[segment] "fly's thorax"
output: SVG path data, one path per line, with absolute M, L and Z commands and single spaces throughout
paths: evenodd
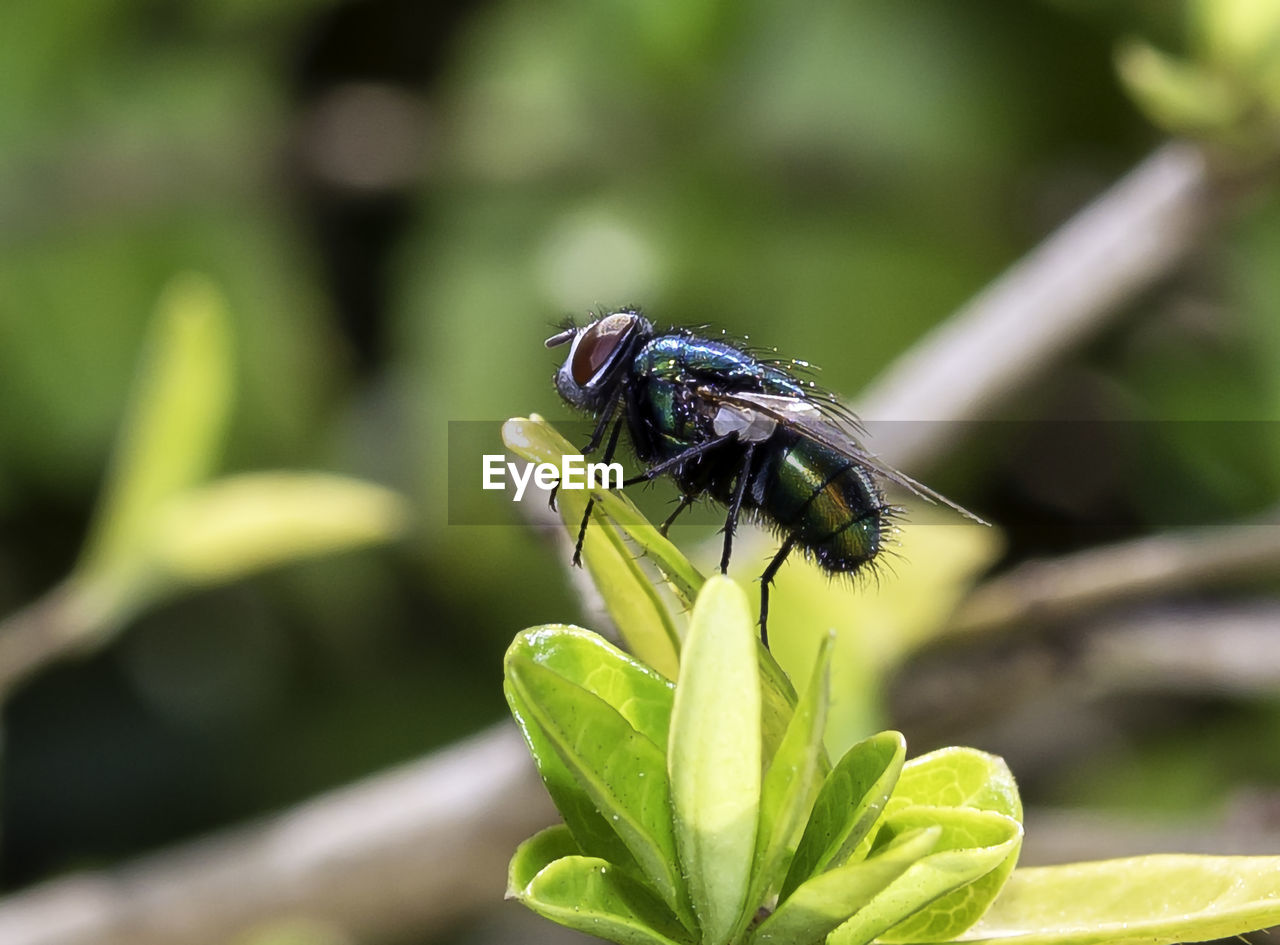
M 783 367 L 778 364 L 760 359 L 723 341 L 698 337 L 685 331 L 675 331 L 653 337 L 637 352 L 633 368 L 637 375 L 660 378 L 683 384 L 721 386 L 731 390 L 746 390 L 785 396 L 806 397 L 806 388 Z
M 637 425 L 643 427 L 644 435 L 636 438 L 638 449 L 642 438 L 650 444 L 649 454 L 639 457 L 645 461 L 667 459 L 714 437 L 713 421 L 714 411 L 689 386 L 661 378 L 639 376 L 634 379 L 633 409 Z

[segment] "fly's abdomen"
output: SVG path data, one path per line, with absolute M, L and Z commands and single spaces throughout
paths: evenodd
M 890 510 L 870 474 L 855 462 L 806 438 L 799 437 L 778 446 L 758 478 L 755 498 L 761 512 L 785 534 L 813 555 L 821 567 L 830 572 L 852 573 L 880 552 Z

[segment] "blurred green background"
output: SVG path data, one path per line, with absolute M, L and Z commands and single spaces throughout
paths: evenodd
M 659 324 L 711 324 L 822 365 L 822 384 L 851 398 L 885 365 L 1162 140 L 1124 95 L 1112 64 L 1116 42 L 1138 32 L 1178 50 L 1184 43 L 1176 4 L 925 0 L 801 4 L 553 0 L 538 4 L 396 0 L 212 0 L 6 3 L 0 28 L 0 614 L 38 597 L 71 569 L 84 538 L 155 303 L 176 273 L 195 269 L 216 281 L 235 320 L 238 394 L 222 471 L 316 467 L 384 483 L 412 500 L 413 535 L 391 547 L 305 562 L 150 610 L 107 649 L 42 671 L 5 706 L 0 871 L 10 890 L 77 866 L 103 865 L 257 814 L 429 751 L 501 717 L 500 656 L 516 629 L 545 621 L 583 619 L 560 552 L 531 528 L 446 524 L 447 421 L 493 420 L 527 412 L 565 418 L 549 380 L 559 358 L 540 346 L 554 321 L 595 307 L 637 303 Z M 1280 483 L 1280 205 L 1273 193 L 1254 190 L 1187 264 L 1019 398 L 1010 424 L 980 429 L 950 466 L 912 471 L 1002 526 L 1008 545 L 1001 565 L 1179 525 L 1228 521 L 1275 505 Z M 1214 803 L 1234 783 L 1280 784 L 1275 695 L 1247 702 L 1199 696 L 1126 744 L 1121 776 L 1076 777 L 1028 800 L 1126 802 L 1135 783 L 1157 782 L 1188 808 Z M 1150 447 L 1115 463 L 1095 426 L 1037 441 L 1036 418 L 1138 420 Z

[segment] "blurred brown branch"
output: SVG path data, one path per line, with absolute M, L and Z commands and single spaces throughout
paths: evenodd
M 978 587 L 961 606 L 953 620 L 949 636 L 1019 630 L 1060 621 L 1106 606 L 1161 592 L 1179 592 L 1229 581 L 1234 582 L 1280 574 L 1280 510 L 1255 521 L 1241 524 L 1200 528 L 1152 536 L 1083 551 L 1055 559 L 1029 562 Z
M 553 820 L 554 813 L 513 725 L 503 724 L 415 763 L 314 799 L 280 815 L 108 871 L 70 875 L 7 898 L 0 907 L 0 943 L 14 945 L 213 945 L 280 917 L 301 916 L 332 923 L 360 939 L 386 937 L 407 929 L 433 928 L 501 900 L 508 861 L 514 843 Z
M 1064 769 L 1080 756 L 1093 754 L 1116 739 L 1114 718 L 1097 709 L 1110 697 L 1134 693 L 1247 698 L 1269 695 L 1280 689 L 1280 604 L 1266 600 L 1181 606 L 1165 603 L 1066 625 L 1061 640 L 1047 633 L 969 640 L 963 651 L 943 646 L 908 665 L 893 686 L 893 717 L 912 734 L 917 749 L 945 744 L 960 735 L 980 734 L 986 747 L 1018 759 L 1018 774 L 1028 777 Z M 1046 727 L 1054 733 L 1051 739 L 1044 738 Z
M 1211 819 L 1191 821 L 1173 821 L 1061 809 L 1031 809 L 1026 812 L 1026 836 L 1019 862 L 1025 865 L 1044 865 L 1168 852 L 1228 855 L 1272 855 L 1280 846 L 1280 798 L 1266 794 L 1243 794 L 1234 798 L 1223 815 Z
M 864 420 L 957 421 L 988 419 L 990 411 L 1121 312 L 1129 301 L 1172 271 L 1196 243 L 1212 208 L 1211 177 L 1204 152 L 1190 143 L 1174 142 L 1161 147 L 893 363 L 858 399 L 854 409 Z M 926 465 L 953 447 L 963 423 L 879 423 L 874 450 L 888 461 L 912 470 Z
M 112 870 L 54 880 L 0 902 L 0 940 L 9 945 L 193 945 L 225 941 L 229 934 L 281 915 L 311 914 L 368 936 L 437 929 L 460 916 L 499 901 L 507 859 L 517 843 L 553 816 L 521 743 L 507 724 L 429 759 L 321 798 L 267 821 Z M 1194 245 L 1212 206 L 1210 173 L 1199 149 L 1174 143 L 1159 150 L 894 365 L 856 406 L 867 419 L 976 419 L 1086 338 L 1137 294 L 1172 271 Z M 874 447 L 887 461 L 914 469 L 927 464 L 952 446 L 933 424 L 895 424 Z
M 87 644 L 84 613 L 87 609 L 77 587 L 68 581 L 54 588 L 35 601 L 0 620 L 0 700 L 4 699 L 19 682 L 48 663 Z

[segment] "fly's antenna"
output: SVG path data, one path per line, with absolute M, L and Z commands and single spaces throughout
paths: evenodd
M 545 340 L 544 344 L 547 349 L 558 347 L 571 341 L 576 335 L 579 329 L 576 327 L 568 327 Z

